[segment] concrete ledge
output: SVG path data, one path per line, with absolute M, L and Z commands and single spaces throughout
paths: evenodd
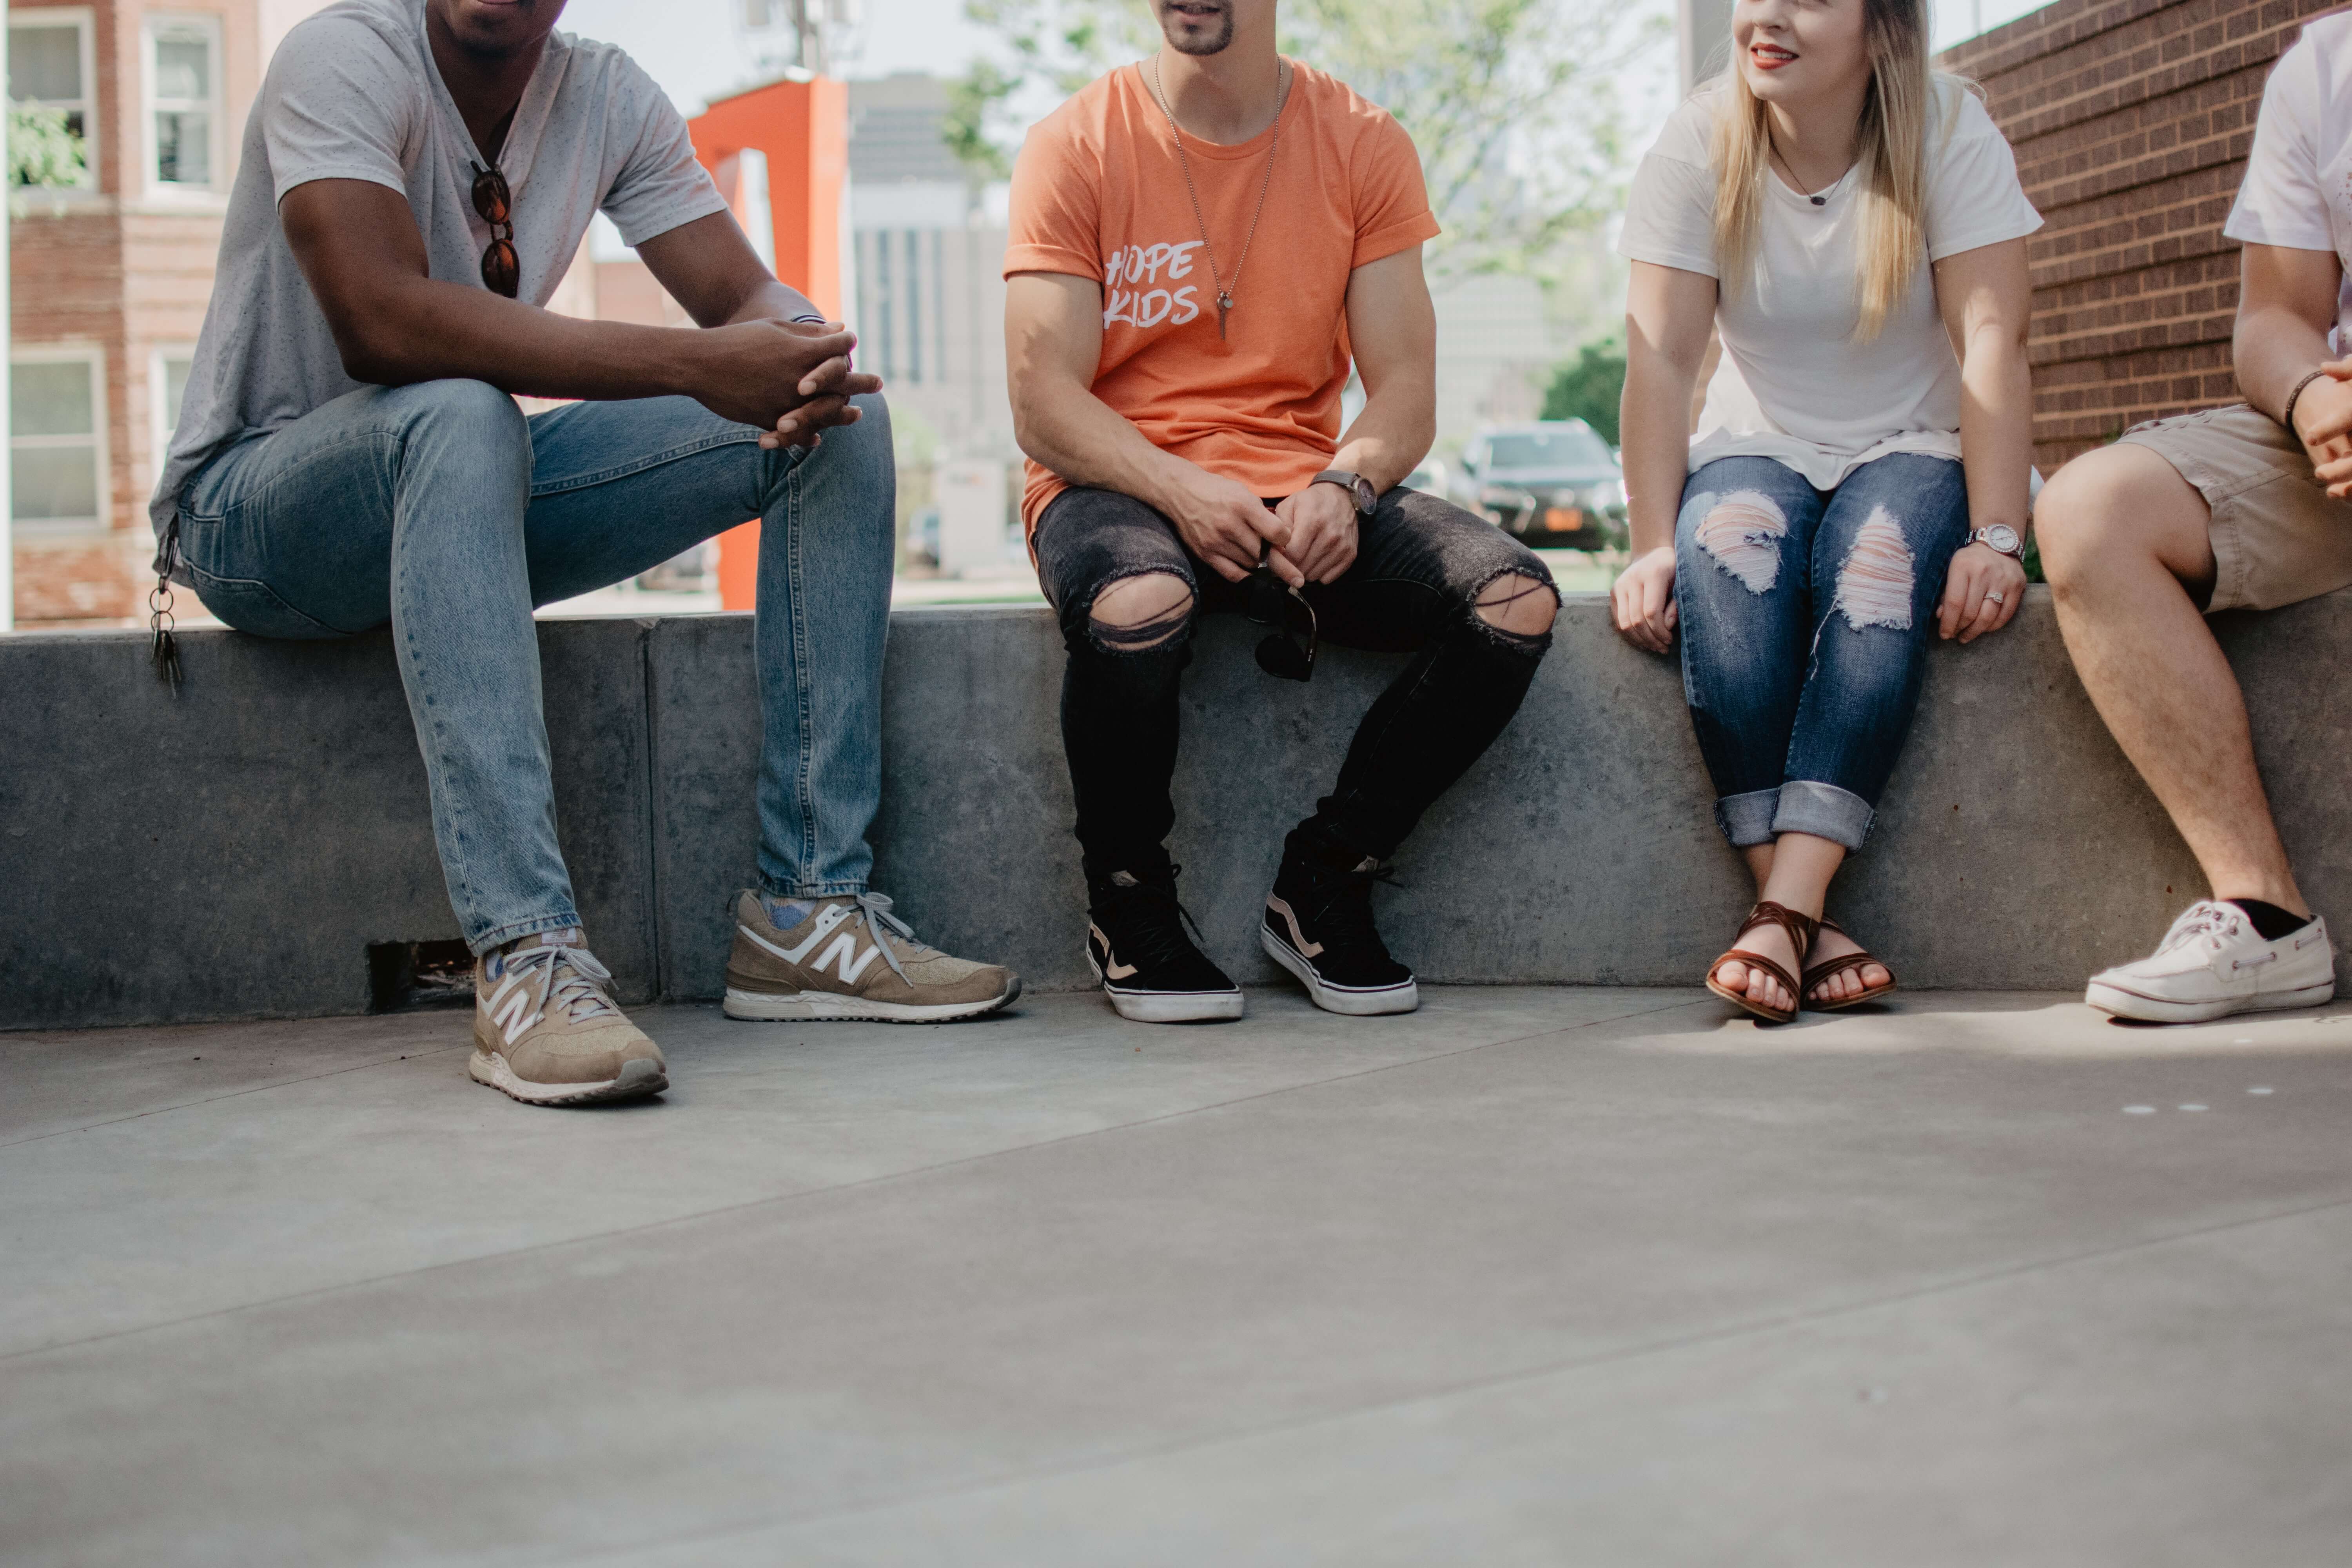
M 456 935 L 432 847 L 421 769 L 387 639 L 287 645 L 209 631 L 184 638 L 190 679 L 176 702 L 152 683 L 136 635 L 15 637 L 0 652 L 0 1028 L 362 1012 L 368 942 Z M 1675 666 L 1622 645 L 1597 595 L 1570 599 L 1555 649 L 1518 721 L 1408 844 L 1382 911 L 1392 945 L 1433 983 L 1694 984 L 1748 898 L 1738 864 L 1716 834 Z M 2187 851 L 2107 737 L 2066 664 L 2045 590 L 2035 589 L 2011 629 L 1971 649 L 1937 648 L 1916 729 L 1874 838 L 1832 900 L 1914 987 L 2074 988 L 2091 969 L 2145 949 L 2201 884 Z M 562 837 L 594 942 L 630 1000 L 715 995 L 728 941 L 724 898 L 751 876 L 757 734 L 749 617 L 544 623 L 541 642 Z M 929 941 L 1014 964 L 1036 988 L 1084 986 L 1082 898 L 1056 723 L 1061 648 L 1045 611 L 961 607 L 897 615 L 889 654 L 877 879 Z M 1401 660 L 1332 649 L 1310 687 L 1270 681 L 1255 669 L 1244 625 L 1209 622 L 1188 685 L 1175 854 L 1217 958 L 1249 981 L 1276 978 L 1255 945 L 1255 920 L 1283 832 L 1328 783 L 1357 717 Z M 2249 693 L 2263 765 L 2307 890 L 2324 912 L 2352 915 L 2352 806 L 2342 785 L 2352 694 L 2325 675 L 2352 658 L 2352 592 L 2219 626 Z

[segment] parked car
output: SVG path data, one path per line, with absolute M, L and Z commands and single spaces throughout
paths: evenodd
M 1404 487 L 1443 499 L 1448 496 L 1448 479 L 1445 464 L 1434 457 L 1427 457 L 1402 481 Z
M 1622 547 L 1627 539 L 1622 468 L 1606 442 L 1582 420 L 1571 419 L 1490 427 L 1478 433 L 1465 447 L 1462 458 L 1465 498 L 1512 536 L 1534 547 L 1593 551 Z

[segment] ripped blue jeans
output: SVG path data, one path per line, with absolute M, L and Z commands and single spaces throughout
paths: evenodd
M 1968 503 L 1960 463 L 1942 457 L 1896 452 L 1854 468 L 1833 491 L 1821 491 L 1780 461 L 1755 456 L 1728 457 L 1705 465 L 1687 479 L 1675 532 L 1676 584 L 1686 697 L 1697 740 L 1717 795 L 1717 820 L 1732 846 L 1745 848 L 1798 831 L 1861 848 L 1910 725 L 1924 675 L 1926 650 L 1950 561 L 1968 533 Z

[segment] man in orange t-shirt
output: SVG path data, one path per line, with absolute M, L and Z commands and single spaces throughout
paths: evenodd
M 1197 614 L 1235 608 L 1278 627 L 1257 652 L 1268 673 L 1307 679 L 1318 636 L 1355 646 L 1419 652 L 1360 724 L 1333 791 L 1287 838 L 1259 940 L 1325 1009 L 1356 1015 L 1412 1010 L 1415 978 L 1388 952 L 1371 920 L 1370 889 L 1405 835 L 1509 722 L 1549 643 L 1558 596 L 1542 563 L 1496 528 L 1435 498 L 1400 487 L 1433 439 L 1434 321 L 1419 248 L 1438 233 L 1411 140 L 1391 117 L 1334 79 L 1276 54 L 1274 0 L 1153 0 L 1167 47 L 1089 85 L 1032 132 L 1014 172 L 1006 270 L 1008 354 L 1016 425 L 1030 462 L 1023 510 L 1041 580 L 1069 650 L 1061 707 L 1089 898 L 1089 956 L 1118 1013 L 1149 1022 L 1240 1016 L 1242 993 L 1185 933 L 1168 853 L 1179 688 Z M 1339 416 L 1352 356 L 1368 400 L 1343 438 Z

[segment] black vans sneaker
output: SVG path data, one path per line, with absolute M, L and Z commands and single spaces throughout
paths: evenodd
M 1374 924 L 1370 900 L 1373 885 L 1387 879 L 1383 866 L 1303 826 L 1289 837 L 1261 927 L 1261 942 L 1266 953 L 1302 982 L 1318 1007 L 1342 1015 L 1364 1016 L 1412 1012 L 1418 1006 L 1415 975 L 1390 954 Z
M 1159 1023 L 1235 1019 L 1244 1016 L 1242 990 L 1201 951 L 1185 930 L 1187 920 L 1175 894 L 1175 867 L 1155 876 L 1118 872 L 1093 891 L 1087 946 L 1089 963 L 1115 1010 L 1126 1019 Z

